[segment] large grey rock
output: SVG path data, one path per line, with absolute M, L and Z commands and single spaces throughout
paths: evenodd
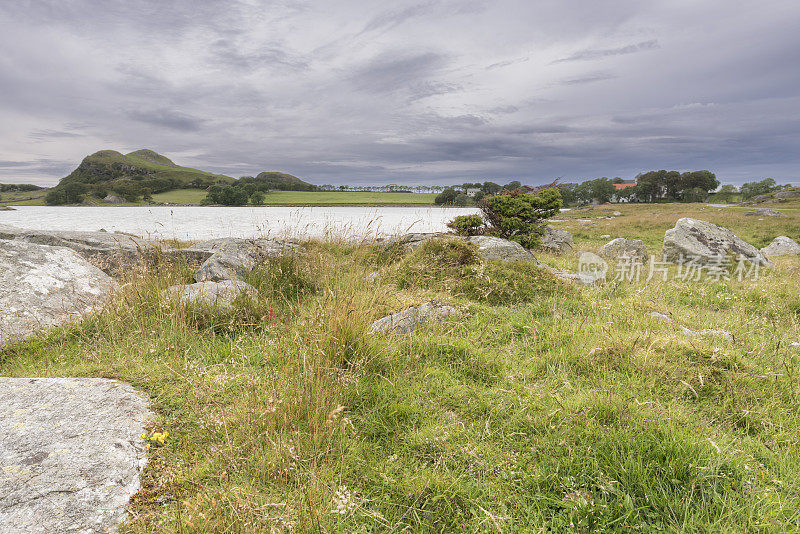
M 437 301 L 429 301 L 419 306 L 413 307 L 377 320 L 370 327 L 369 332 L 373 334 L 408 334 L 423 324 L 450 316 L 458 313 L 455 308 L 445 305 Z
M 127 384 L 106 379 L 44 378 L 0 378 L 0 532 L 7 534 L 60 533 L 107 533 L 124 520 L 129 499 L 140 488 L 140 475 L 146 461 L 145 448 L 142 436 L 147 421 L 153 418 L 147 399 Z
M 720 258 L 732 255 L 739 259 L 764 266 L 771 267 L 772 263 L 755 247 L 738 237 L 729 229 L 704 221 L 688 218 L 681 218 L 676 223 L 675 227 L 666 231 L 663 243 L 663 254 L 665 261 L 677 263 L 694 259 L 700 264 L 711 263 Z
M 268 239 L 257 239 L 253 240 L 230 238 L 202 242 L 185 249 L 183 253 L 200 254 L 209 253 L 210 255 L 196 272 L 194 277 L 197 282 L 210 281 L 235 280 L 240 279 L 245 272 L 252 269 L 259 260 L 270 257 L 277 257 L 287 254 L 297 253 L 301 250 L 298 245 L 283 241 Z
M 616 238 L 604 245 L 600 250 L 598 254 L 605 259 L 618 262 L 626 258 L 640 262 L 644 265 L 648 260 L 648 255 L 646 247 L 642 240 L 634 239 Z
M 478 247 L 478 252 L 484 259 L 501 261 L 506 262 L 527 261 L 539 264 L 539 262 L 532 253 L 523 247 L 517 242 L 501 238 L 488 236 L 472 236 L 466 239 Z
M 749 211 L 744 213 L 745 216 L 757 216 L 778 217 L 785 217 L 786 215 L 780 211 L 768 209 L 759 209 L 761 210 Z
M 156 242 L 142 239 L 134 236 L 100 231 L 93 232 L 75 231 L 53 231 L 22 229 L 5 225 L 0 225 L 0 239 L 10 239 L 32 243 L 70 248 L 109 274 L 120 272 L 130 265 L 141 261 L 144 256 L 155 253 L 158 246 Z
M 799 244 L 787 236 L 778 236 L 769 245 L 761 249 L 761 253 L 768 257 L 787 255 L 795 255 L 800 254 L 800 244 Z
M 252 286 L 244 282 L 235 280 L 227 280 L 216 282 L 212 281 L 202 282 L 186 285 L 178 285 L 170 287 L 162 292 L 163 298 L 176 300 L 181 306 L 194 305 L 232 309 L 235 299 L 243 293 L 252 299 L 258 298 L 258 291 Z
M 570 232 L 563 230 L 554 228 L 550 226 L 546 226 L 544 235 L 542 237 L 542 242 L 541 247 L 547 251 L 556 254 L 569 254 L 573 251 L 574 245 L 573 237 Z
M 116 285 L 109 276 L 70 249 L 37 244 L 14 240 L 0 240 L 0 346 L 31 335 L 39 330 L 77 320 L 84 316 L 100 309 Z
M 466 237 L 440 233 L 410 233 L 383 241 L 379 244 L 385 251 L 394 246 L 401 245 L 412 251 L 427 241 L 433 239 L 449 239 L 466 241 L 475 245 L 480 256 L 484 259 L 508 262 L 517 261 L 528 261 L 540 264 L 533 254 L 516 242 L 494 236 L 474 236 Z

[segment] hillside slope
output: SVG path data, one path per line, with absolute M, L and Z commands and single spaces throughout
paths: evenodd
M 180 188 L 193 187 L 204 188 L 214 184 L 226 184 L 234 182 L 233 178 L 196 169 L 177 165 L 167 157 L 146 148 L 125 154 L 112 150 L 103 150 L 86 157 L 74 171 L 60 181 L 58 185 L 48 193 L 47 202 L 51 204 L 64 204 L 77 203 L 85 200 L 87 195 L 101 200 L 111 193 L 131 202 L 152 194 Z

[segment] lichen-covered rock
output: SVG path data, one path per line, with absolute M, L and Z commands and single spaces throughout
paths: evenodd
M 693 259 L 699 264 L 711 263 L 729 255 L 735 256 L 737 260 L 742 260 L 768 267 L 773 265 L 757 248 L 738 237 L 729 229 L 704 221 L 688 218 L 681 218 L 676 223 L 675 227 L 666 231 L 663 243 L 663 256 L 666 262 L 680 263 Z
M 147 398 L 135 391 L 130 385 L 109 379 L 43 378 L 0 378 L 0 532 L 5 534 L 74 533 L 106 533 L 124 520 L 129 499 L 140 488 L 140 476 L 146 461 L 143 433 L 147 422 L 153 418 Z
M 180 305 L 187 306 L 194 305 L 232 309 L 235 299 L 243 294 L 254 300 L 258 297 L 258 291 L 252 286 L 244 282 L 236 280 L 225 280 L 223 281 L 214 281 L 200 282 L 192 284 L 172 286 L 161 293 L 164 298 L 177 300 Z
M 768 257 L 787 255 L 795 255 L 800 254 L 800 244 L 799 244 L 787 236 L 778 236 L 769 245 L 761 249 L 761 253 Z
M 745 216 L 756 216 L 777 217 L 785 217 L 786 215 L 780 211 L 768 209 L 759 209 L 761 210 L 749 211 L 744 213 Z
M 251 240 L 245 239 L 228 238 L 202 242 L 183 250 L 183 254 L 210 253 L 210 255 L 196 272 L 194 277 L 197 282 L 210 281 L 235 280 L 241 279 L 243 274 L 254 267 L 259 260 L 269 257 L 278 257 L 286 254 L 297 253 L 301 249 L 296 244 L 270 239 L 259 239 Z
M 101 308 L 115 287 L 114 281 L 105 273 L 90 263 L 71 249 L 31 243 L 15 240 L 0 240 L 0 346 L 29 336 L 42 329 L 77 320 Z
M 600 256 L 611 261 L 618 262 L 627 257 L 632 261 L 638 261 L 645 265 L 649 258 L 646 247 L 642 240 L 634 239 L 616 238 L 604 245 L 599 252 Z
M 489 236 L 472 236 L 467 238 L 468 242 L 475 244 L 481 257 L 485 259 L 507 262 L 526 261 L 538 264 L 539 262 L 532 253 L 523 247 L 517 242 L 501 238 Z
M 542 242 L 541 247 L 547 251 L 556 254 L 569 254 L 573 251 L 574 245 L 573 237 L 570 232 L 563 230 L 554 228 L 550 226 L 546 226 L 544 235 L 542 237 Z
M 517 261 L 528 261 L 538 264 L 540 263 L 531 252 L 515 241 L 491 236 L 474 236 L 466 237 L 440 233 L 410 233 L 381 242 L 380 246 L 385 252 L 395 246 L 403 246 L 410 251 L 433 239 L 450 239 L 466 241 L 473 244 L 477 247 L 479 255 L 484 259 L 508 262 Z
M 120 272 L 134 263 L 141 261 L 144 256 L 155 253 L 158 248 L 158 243 L 125 234 L 111 233 L 103 231 L 90 232 L 78 231 L 51 231 L 22 229 L 5 225 L 0 225 L 0 239 L 10 239 L 32 243 L 70 248 L 109 274 Z
M 373 334 L 408 334 L 420 326 L 426 323 L 453 315 L 457 313 L 456 309 L 450 306 L 445 305 L 437 301 L 429 301 L 419 306 L 413 307 L 377 320 L 370 327 L 369 332 Z

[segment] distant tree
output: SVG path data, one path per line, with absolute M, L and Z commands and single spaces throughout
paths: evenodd
M 264 202 L 265 196 L 264 192 L 260 191 L 256 191 L 250 196 L 250 200 L 251 204 L 256 205 L 262 205 Z
M 576 201 L 575 189 L 578 187 L 578 183 L 562 183 L 564 182 L 558 184 L 558 188 L 561 195 L 563 204 L 566 205 L 573 205 Z
M 721 186 L 717 192 L 723 194 L 727 194 L 738 193 L 738 190 L 736 186 L 731 184 L 726 184 Z
M 522 184 L 518 181 L 512 181 L 504 186 L 504 189 L 508 191 L 513 191 L 520 188 Z
M 747 200 L 755 196 L 766 194 L 776 191 L 779 188 L 776 184 L 775 180 L 771 178 L 767 178 L 760 181 L 754 182 L 748 182 L 742 185 L 741 189 L 742 199 Z
M 498 193 L 503 189 L 500 185 L 490 181 L 486 181 L 480 186 L 483 192 L 488 195 L 492 195 Z
M 624 183 L 624 181 L 623 179 L 619 177 L 616 177 L 612 179 L 612 183 L 616 184 L 620 184 Z
M 616 191 L 613 182 L 606 177 L 597 179 L 591 181 L 591 186 L 592 198 L 597 200 L 601 203 L 611 202 L 610 201 Z
M 480 202 L 486 195 L 486 193 L 482 190 L 477 192 L 476 193 L 473 198 L 476 204 Z
M 446 205 L 453 204 L 457 195 L 458 194 L 454 188 L 448 187 L 434 198 L 434 203 L 438 205 Z
M 460 193 L 458 194 L 457 194 L 453 201 L 453 204 L 457 206 L 466 206 L 469 202 L 469 197 L 464 193 Z

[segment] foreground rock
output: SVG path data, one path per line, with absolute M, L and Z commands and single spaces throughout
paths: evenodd
M 14 240 L 0 240 L 0 347 L 10 342 L 27 337 L 42 329 L 75 321 L 100 309 L 116 285 L 109 276 L 70 249 L 36 244 Z
M 248 240 L 244 239 L 229 238 L 206 241 L 182 250 L 183 255 L 207 255 L 202 265 L 196 272 L 194 277 L 197 282 L 210 281 L 237 280 L 247 271 L 252 269 L 259 260 L 300 252 L 300 247 L 295 244 L 277 240 L 267 239 Z
M 569 254 L 573 251 L 574 243 L 572 234 L 567 231 L 547 226 L 544 234 L 542 237 L 542 248 L 547 251 L 556 254 L 564 255 Z
M 410 233 L 384 241 L 380 245 L 384 251 L 390 250 L 394 247 L 401 246 L 408 250 L 414 250 L 426 242 L 433 239 L 450 239 L 466 241 L 475 245 L 479 254 L 483 259 L 507 262 L 526 261 L 540 264 L 533 254 L 517 242 L 493 236 L 474 236 L 466 237 L 440 233 Z
M 643 241 L 635 239 L 615 238 L 602 247 L 599 252 L 599 256 L 611 261 L 618 262 L 627 258 L 631 261 L 637 261 L 643 264 L 647 263 L 649 257 Z
M 162 296 L 168 299 L 176 300 L 179 304 L 184 306 L 195 305 L 211 307 L 232 308 L 236 299 L 243 294 L 252 299 L 256 299 L 258 295 L 256 288 L 244 282 L 234 280 L 200 282 L 187 285 L 175 285 L 163 291 Z
M 477 246 L 478 252 L 482 258 L 489 260 L 495 260 L 505 262 L 527 261 L 538 264 L 539 263 L 533 254 L 517 242 L 501 238 L 488 236 L 471 236 L 467 240 Z
M 129 498 L 140 488 L 140 475 L 146 460 L 142 436 L 146 422 L 152 418 L 147 399 L 128 385 L 114 380 L 61 378 L 0 378 L 0 532 L 7 534 L 58 533 L 66 532 L 87 533 L 108 532 L 124 519 Z
M 761 253 L 768 257 L 787 255 L 795 255 L 800 254 L 800 244 L 799 244 L 787 236 L 778 236 L 769 245 L 761 249 Z
M 457 309 L 443 304 L 437 301 L 429 301 L 419 306 L 413 307 L 377 320 L 370 327 L 369 332 L 373 334 L 395 334 L 404 335 L 410 333 L 423 324 L 457 314 Z
M 744 213 L 745 216 L 755 216 L 776 217 L 785 217 L 786 215 L 776 210 L 766 209 L 759 209 L 761 210 L 749 211 Z
M 158 247 L 156 242 L 142 239 L 124 234 L 111 233 L 102 231 L 92 232 L 70 231 L 50 231 L 22 229 L 4 225 L 0 225 L 0 239 L 7 239 L 32 243 L 70 248 L 109 274 L 119 272 L 131 264 L 140 261 L 144 255 L 155 253 Z
M 676 263 L 684 262 L 694 259 L 700 264 L 708 264 L 731 255 L 735 256 L 736 260 L 742 259 L 746 261 L 768 267 L 773 265 L 757 248 L 738 237 L 729 229 L 704 221 L 688 218 L 681 218 L 676 223 L 675 227 L 666 231 L 663 243 L 663 254 L 665 261 Z

